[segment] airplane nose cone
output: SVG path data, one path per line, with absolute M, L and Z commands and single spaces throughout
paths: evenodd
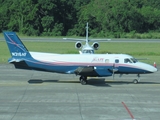
M 147 69 L 148 69 L 149 72 L 153 73 L 158 71 L 158 69 L 156 67 L 149 65 Z
M 144 70 L 145 70 L 146 73 L 153 73 L 158 71 L 159 70 L 155 67 L 151 65 L 145 63 L 139 62 L 140 64 L 137 65 L 142 68 Z
M 157 72 L 159 70 L 155 67 L 153 67 L 151 71 L 153 72 Z

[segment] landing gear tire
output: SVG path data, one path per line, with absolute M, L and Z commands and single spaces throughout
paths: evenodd
M 133 81 L 134 84 L 137 84 L 138 82 L 137 78 L 136 80 L 135 78 Z
M 86 85 L 87 84 L 87 80 L 85 80 L 81 79 L 80 81 L 82 85 Z
M 79 79 L 81 84 L 84 85 L 88 84 L 87 83 L 87 77 L 83 76 L 82 75 Z

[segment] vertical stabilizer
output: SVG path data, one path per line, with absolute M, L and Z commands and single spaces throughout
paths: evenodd
M 87 21 L 86 30 L 86 44 L 88 44 L 88 23 Z
M 31 57 L 31 56 L 27 49 L 19 38 L 16 34 L 15 32 L 3 32 L 6 42 L 10 51 L 11 57 L 12 55 L 12 61 L 14 57 L 14 59 L 20 59 L 27 58 Z

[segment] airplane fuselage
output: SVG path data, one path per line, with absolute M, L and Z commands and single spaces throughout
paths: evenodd
M 121 74 L 142 74 L 155 72 L 156 70 L 157 69 L 152 66 L 135 60 L 132 56 L 124 54 L 93 54 L 89 55 L 85 54 L 58 54 L 46 53 L 34 52 L 30 52 L 30 53 L 32 57 L 33 58 L 27 59 L 25 61 L 27 65 L 27 69 L 31 69 L 47 71 L 54 72 L 70 74 L 75 74 L 75 70 L 79 68 L 80 67 L 93 67 L 94 72 L 93 73 L 88 75 L 89 76 L 97 76 L 101 77 L 106 76 L 111 76 L 112 74 L 113 68 L 115 68 L 119 70 L 114 73 Z M 14 61 L 12 57 L 12 62 Z

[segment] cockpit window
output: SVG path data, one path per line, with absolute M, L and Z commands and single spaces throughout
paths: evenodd
M 94 50 L 83 50 L 83 53 L 92 54 L 94 54 Z
M 129 58 L 125 58 L 127 59 L 124 59 L 124 63 L 132 63 L 132 62 Z
M 133 62 L 134 63 L 138 62 L 138 60 L 134 58 L 130 58 Z
M 125 60 L 124 58 L 124 63 L 134 63 L 139 62 L 134 58 L 126 58 Z

